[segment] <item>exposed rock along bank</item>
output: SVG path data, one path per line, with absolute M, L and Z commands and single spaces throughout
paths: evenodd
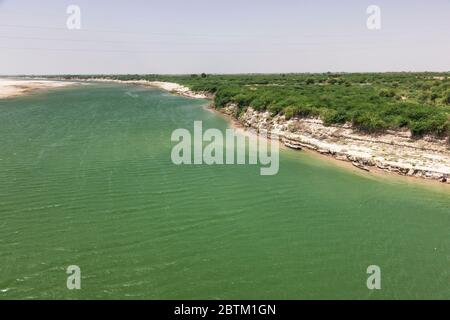
M 435 180 L 450 184 L 450 152 L 448 144 L 445 140 L 441 140 L 431 137 L 427 137 L 418 140 L 412 139 L 409 131 L 391 131 L 381 135 L 373 136 L 358 132 L 349 125 L 335 126 L 325 126 L 320 119 L 313 119 L 293 118 L 288 120 L 282 115 L 271 116 L 269 112 L 256 111 L 249 107 L 244 113 L 237 117 L 238 121 L 246 127 L 252 128 L 258 132 L 263 132 L 276 135 L 285 146 L 295 149 L 307 148 L 333 157 L 339 160 L 348 161 L 358 168 L 368 171 L 375 168 L 407 176 L 411 176 Z M 220 111 L 236 118 L 237 106 L 230 104 Z

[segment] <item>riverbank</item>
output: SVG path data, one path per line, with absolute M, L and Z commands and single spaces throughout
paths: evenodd
M 359 132 L 349 125 L 333 126 L 325 126 L 320 119 L 298 118 L 287 119 L 282 115 L 273 116 L 268 112 L 260 112 L 248 107 L 244 113 L 237 115 L 237 106 L 229 103 L 225 108 L 217 110 L 233 119 L 233 125 L 238 127 L 251 128 L 258 132 L 268 132 L 277 135 L 284 146 L 294 149 L 306 149 L 314 151 L 320 154 L 332 157 L 337 160 L 348 162 L 358 169 L 370 172 L 388 172 L 403 176 L 427 179 L 450 184 L 450 150 L 446 139 L 440 140 L 429 136 L 419 139 L 413 139 L 409 131 L 388 131 L 384 134 L 370 135 Z M 203 93 L 196 93 L 183 86 L 173 83 L 139 81 L 142 83 L 188 97 L 195 98 L 212 99 L 213 97 Z
M 446 141 L 428 137 L 421 139 L 412 139 L 410 133 L 406 131 L 398 132 L 391 131 L 381 135 L 374 136 L 360 133 L 348 125 L 336 126 L 325 126 L 320 119 L 293 118 L 288 120 L 282 115 L 271 116 L 270 112 L 259 112 L 249 108 L 243 113 L 236 117 L 236 106 L 231 104 L 221 110 L 224 113 L 236 118 L 245 127 L 254 129 L 258 132 L 268 132 L 277 136 L 284 145 L 290 148 L 299 150 L 304 149 L 312 150 L 318 153 L 332 157 L 337 160 L 348 162 L 359 169 L 366 171 L 383 171 L 405 176 L 428 179 L 450 184 L 450 152 Z
M 259 132 L 268 132 L 277 135 L 284 146 L 294 149 L 306 149 L 314 151 L 320 154 L 330 156 L 337 160 L 348 162 L 357 168 L 369 172 L 387 172 L 399 175 L 438 181 L 444 183 L 450 184 L 450 152 L 448 144 L 445 139 L 440 140 L 429 136 L 419 139 L 413 139 L 409 131 L 388 131 L 384 134 L 370 135 L 359 132 L 348 125 L 336 126 L 325 126 L 320 119 L 294 118 L 288 120 L 282 115 L 273 116 L 268 112 L 260 112 L 248 107 L 244 113 L 237 115 L 237 105 L 230 104 L 218 111 L 229 116 L 235 125 L 251 128 Z M 172 92 L 184 95 L 189 91 L 182 87 L 171 85 Z M 188 93 L 188 97 L 196 97 L 197 93 Z M 201 98 L 207 98 L 203 93 Z M 159 87 L 164 89 L 164 85 Z
M 20 96 L 34 91 L 41 90 L 64 87 L 77 84 L 74 82 L 61 81 L 39 80 L 18 80 L 6 78 L 0 78 L 0 99 L 10 98 Z
M 420 139 L 413 139 L 409 131 L 388 131 L 383 134 L 371 135 L 357 131 L 349 125 L 339 125 L 325 126 L 321 120 L 316 118 L 296 118 L 286 119 L 284 115 L 273 116 L 268 112 L 260 112 L 249 107 L 239 115 L 237 106 L 233 104 L 227 104 L 225 108 L 219 109 L 211 108 L 225 115 L 233 121 L 233 125 L 242 128 L 250 128 L 258 132 L 267 132 L 276 135 L 284 146 L 297 150 L 306 149 L 328 156 L 340 161 L 348 162 L 358 169 L 369 172 L 386 172 L 404 176 L 432 180 L 450 184 L 450 151 L 448 143 L 445 139 L 440 140 L 430 136 L 426 136 Z M 109 82 L 140 85 L 157 88 L 190 98 L 213 100 L 214 96 L 208 93 L 191 91 L 188 87 L 176 83 L 144 80 L 128 81 L 103 78 L 94 78 L 87 81 Z

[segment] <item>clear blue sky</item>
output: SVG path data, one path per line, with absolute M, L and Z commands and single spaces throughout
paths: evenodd
M 166 0 L 162 1 L 142 0 L 117 1 L 111 0 L 70 0 L 0 0 L 0 74 L 116 73 L 237 73 L 258 72 L 395 71 L 450 71 L 450 0 L 274 0 Z M 66 8 L 73 3 L 81 8 L 82 30 L 68 30 Z M 373 3 L 381 8 L 381 31 L 368 30 L 366 8 Z

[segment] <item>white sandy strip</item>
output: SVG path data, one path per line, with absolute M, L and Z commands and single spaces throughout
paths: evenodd
M 207 97 L 205 94 L 201 93 L 197 93 L 190 90 L 189 88 L 176 83 L 167 82 L 153 81 L 152 82 L 148 82 L 148 85 L 152 86 L 157 87 L 164 90 L 177 93 L 178 94 L 186 96 L 193 98 L 206 99 Z
M 161 89 L 170 92 L 184 96 L 192 98 L 202 99 L 206 99 L 209 97 L 205 94 L 200 92 L 195 92 L 188 88 L 182 85 L 175 83 L 158 81 L 136 80 L 119 80 L 104 78 L 93 78 L 89 79 L 74 79 L 80 81 L 84 81 L 91 82 L 89 81 L 100 82 L 109 82 L 116 83 L 131 84 L 147 86 Z
M 52 81 L 44 80 L 22 80 L 4 79 L 0 79 L 0 99 L 4 98 L 8 98 L 25 94 L 31 91 L 39 89 L 47 89 L 54 88 L 63 87 L 76 84 L 73 82 Z

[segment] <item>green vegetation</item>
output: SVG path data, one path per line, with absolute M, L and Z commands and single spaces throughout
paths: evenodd
M 319 117 L 328 125 L 350 122 L 360 130 L 371 133 L 377 133 L 389 129 L 409 128 L 414 136 L 418 137 L 429 134 L 441 137 L 450 137 L 450 73 L 369 73 L 347 74 L 343 73 L 307 74 L 270 74 L 226 75 L 208 75 L 204 73 L 200 75 L 170 76 L 166 75 L 122 75 L 106 76 L 112 79 L 129 80 L 170 81 L 185 85 L 196 91 L 201 91 L 215 94 L 215 107 L 220 108 L 229 103 L 236 103 L 242 111 L 249 106 L 258 110 L 267 110 L 275 114 L 281 113 L 289 117 Z M 83 78 L 100 77 L 92 74 L 92 76 L 67 76 L 67 78 L 79 77 Z

